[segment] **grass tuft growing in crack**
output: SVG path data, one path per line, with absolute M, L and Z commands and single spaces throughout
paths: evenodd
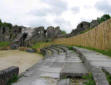
M 7 83 L 7 85 L 13 85 L 11 84 L 17 82 L 20 77 L 17 75 L 13 75 L 13 76 Z
M 111 76 L 108 72 L 104 71 L 106 75 L 106 77 L 109 83 L 109 85 L 111 85 Z
M 82 78 L 88 81 L 84 82 L 84 85 L 96 85 L 95 80 L 94 82 L 93 76 L 90 72 L 87 76 L 83 76 Z
M 72 46 L 68 46 L 69 51 L 70 50 L 73 50 L 73 47 Z

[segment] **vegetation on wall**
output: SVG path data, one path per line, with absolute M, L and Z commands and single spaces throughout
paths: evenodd
M 104 14 L 102 17 L 98 18 L 97 19 L 99 23 L 101 23 L 111 18 L 111 16 L 108 14 Z
M 1 19 L 0 21 L 0 26 L 5 26 L 11 28 L 12 28 L 12 24 L 10 23 L 4 22 L 3 23 Z

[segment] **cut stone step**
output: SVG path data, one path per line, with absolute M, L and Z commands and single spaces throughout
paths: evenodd
M 111 62 L 101 61 L 90 61 L 91 65 L 98 67 L 111 67 Z
M 92 71 L 93 77 L 96 83 L 96 85 L 109 85 L 108 81 L 107 81 L 105 73 L 100 69 L 102 68 L 94 68 L 96 67 L 92 68 Z
M 57 85 L 57 81 L 59 81 L 57 79 L 47 78 L 42 78 L 38 79 L 35 79 L 37 80 L 33 81 L 31 85 Z
M 63 80 L 59 80 L 57 84 L 58 85 L 70 85 L 70 79 L 61 79 Z
M 69 63 L 66 62 L 63 69 L 62 70 L 60 74 L 60 78 L 63 78 L 67 77 L 65 78 L 70 77 L 68 78 L 72 77 L 70 78 L 82 77 L 84 75 L 88 75 L 88 71 L 87 70 L 83 64 L 84 63 L 77 63 L 67 62 Z
M 57 51 L 59 55 L 60 52 L 60 49 L 54 47 L 50 47 L 53 49 Z
M 111 75 L 111 67 L 103 67 L 103 70 Z
M 39 76 L 42 77 L 56 78 L 60 78 L 60 73 L 64 65 L 64 63 L 60 62 L 61 63 L 57 62 L 53 62 L 50 66 L 43 66 L 39 69 L 45 73 L 43 73 Z
M 74 78 L 70 79 L 70 85 L 84 85 L 84 82 L 88 81 L 86 80 L 77 78 Z

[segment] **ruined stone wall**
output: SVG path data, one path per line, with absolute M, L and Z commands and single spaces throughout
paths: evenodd
M 62 33 L 60 29 L 60 27 L 56 27 L 50 26 L 46 29 L 42 26 L 34 28 L 32 28 L 21 26 L 13 26 L 12 24 L 8 23 L 0 23 L 0 42 L 6 41 L 11 42 L 11 47 L 14 48 L 21 46 L 30 46 L 37 42 L 41 42 L 46 41 L 46 42 L 51 41 L 56 38 L 60 36 L 59 35 L 63 34 Z
M 16 39 L 18 35 L 19 36 L 22 32 L 22 28 L 24 27 L 18 26 L 13 26 L 9 27 L 9 26 L 0 25 L 0 41 L 12 41 Z

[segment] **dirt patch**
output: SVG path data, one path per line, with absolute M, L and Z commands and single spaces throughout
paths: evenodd
M 20 73 L 25 71 L 25 70 L 29 68 L 33 65 L 37 63 L 37 62 L 43 58 L 41 55 L 34 53 L 29 53 L 21 51 L 15 50 L 9 50 L 5 51 L 0 51 L 0 70 L 2 70 L 11 66 L 19 66 L 20 70 Z

